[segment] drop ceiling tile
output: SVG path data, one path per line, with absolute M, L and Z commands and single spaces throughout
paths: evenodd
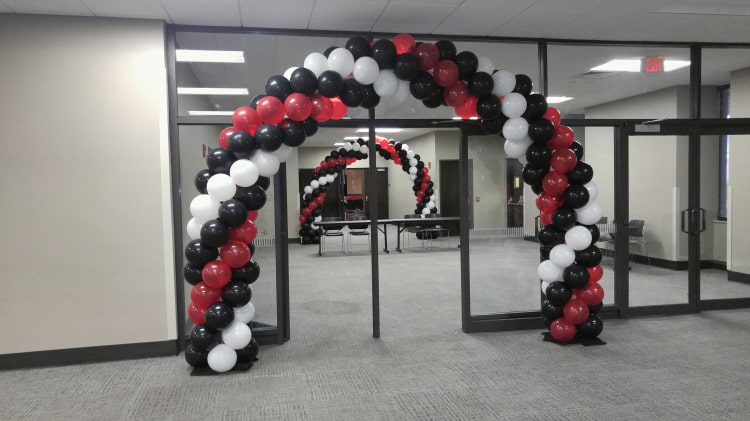
M 503 24 L 533 4 L 535 0 L 466 0 L 449 16 L 435 29 L 435 33 L 453 34 L 462 35 L 488 35 L 494 31 Z
M 240 7 L 242 22 L 242 26 L 247 27 L 282 28 L 289 28 L 298 29 L 307 28 L 308 23 L 314 2 L 307 0 L 273 0 L 273 6 L 277 13 L 263 13 L 269 9 L 269 2 L 266 0 L 240 0 Z
M 0 13 L 13 13 L 14 11 L 10 8 L 1 2 L 0 3 Z
M 153 19 L 165 20 L 170 23 L 169 17 L 161 4 L 159 0 L 130 0 L 126 2 L 119 0 L 81 0 L 96 16 Z
M 642 17 L 642 14 L 623 13 L 613 14 L 601 12 L 597 9 L 569 22 L 564 25 L 557 28 L 554 33 L 548 35 L 555 38 L 582 39 L 594 40 L 592 39 L 608 40 L 613 39 L 611 35 L 613 31 L 622 26 L 630 25 L 629 23 Z M 494 35 L 505 34 L 502 27 Z
M 444 5 L 428 3 L 395 3 L 391 2 L 386 8 L 373 27 L 373 31 L 392 32 L 421 33 L 430 33 L 434 31 L 437 26 L 456 9 L 456 5 Z
M 238 0 L 213 0 L 209 3 L 204 0 L 160 0 L 163 6 L 169 16 L 175 24 L 219 26 L 232 26 L 237 27 L 241 26 L 240 12 Z
M 86 16 L 93 16 L 92 14 L 80 0 L 37 1 L 21 0 L 3 0 L 2 2 L 12 10 L 18 13 L 40 14 L 61 15 Z
M 309 24 L 309 29 L 335 30 L 365 32 L 370 31 L 373 25 L 388 4 L 388 0 L 316 0 L 311 16 Z

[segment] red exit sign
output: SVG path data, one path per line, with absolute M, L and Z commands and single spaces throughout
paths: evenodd
M 664 57 L 646 57 L 641 59 L 641 71 L 644 73 L 660 73 L 664 72 Z

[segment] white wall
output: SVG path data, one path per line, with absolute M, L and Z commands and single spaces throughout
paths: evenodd
M 0 265 L 3 269 L 3 292 L 0 296 L 0 329 L 6 338 L 0 342 L 0 353 L 11 353 L 176 339 L 175 302 L 170 194 L 167 98 L 163 23 L 152 21 L 15 15 L 0 14 L 0 144 L 4 159 L 0 181 L 0 232 L 4 233 L 0 251 Z
M 750 189 L 747 184 L 750 179 L 750 165 L 747 165 L 747 158 L 750 154 L 750 135 L 732 135 L 730 140 L 729 186 L 731 194 L 727 203 L 732 205 L 728 210 L 728 233 L 727 268 L 731 271 L 750 274 L 750 258 L 748 258 L 750 247 L 750 220 L 747 216 L 747 211 L 750 207 Z M 733 118 L 750 118 L 750 68 L 731 72 L 730 82 L 731 86 L 730 103 L 730 110 Z

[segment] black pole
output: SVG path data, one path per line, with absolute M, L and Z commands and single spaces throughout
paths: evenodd
M 377 176 L 375 140 L 375 112 L 374 108 L 369 108 L 369 139 L 368 143 L 369 155 L 369 185 L 370 207 L 371 253 L 372 303 L 373 321 L 373 338 L 380 338 L 379 285 L 378 238 L 378 217 Z
M 288 226 L 287 195 L 287 182 L 286 163 L 282 163 L 279 170 L 273 178 L 274 188 L 275 234 L 276 274 L 277 319 L 277 344 L 281 344 L 290 338 L 289 284 Z

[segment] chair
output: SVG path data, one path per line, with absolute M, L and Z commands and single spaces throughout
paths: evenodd
M 442 217 L 442 215 L 438 213 L 432 213 L 424 215 L 426 220 L 422 232 L 423 239 L 428 242 L 428 247 L 431 247 L 434 240 L 440 239 L 442 245 L 443 239 L 448 239 L 449 230 L 438 223 L 433 223 L 429 222 L 429 219 Z
M 405 248 L 408 247 L 409 234 L 414 234 L 417 239 L 419 234 L 423 229 L 421 223 L 414 223 L 408 222 L 404 224 L 403 235 L 403 243 Z M 407 214 L 403 217 L 406 219 L 421 219 L 421 215 L 413 214 Z
M 641 247 L 640 253 L 646 256 L 647 263 L 650 267 L 650 257 L 648 254 L 646 247 L 646 242 L 644 234 L 645 220 L 630 220 L 628 223 L 628 242 L 629 246 L 636 244 Z M 614 245 L 616 240 L 616 233 L 612 231 L 609 235 L 608 243 Z M 633 260 L 633 256 L 630 252 L 630 259 Z
M 345 239 L 343 229 L 346 225 L 343 221 L 341 217 L 327 217 L 322 219 L 325 221 L 342 221 L 342 224 L 337 224 L 325 225 L 321 226 L 323 232 L 320 238 L 321 255 L 325 254 L 326 249 L 326 245 L 327 239 L 331 239 L 336 238 L 341 240 L 341 249 L 342 253 L 346 253 L 345 246 Z
M 351 221 L 368 221 L 364 216 L 357 216 L 349 219 L 348 226 L 348 238 L 349 252 L 351 253 L 353 244 L 352 239 L 356 237 L 366 237 L 367 239 L 368 251 L 370 248 L 370 239 L 369 222 L 362 222 L 356 223 Z

